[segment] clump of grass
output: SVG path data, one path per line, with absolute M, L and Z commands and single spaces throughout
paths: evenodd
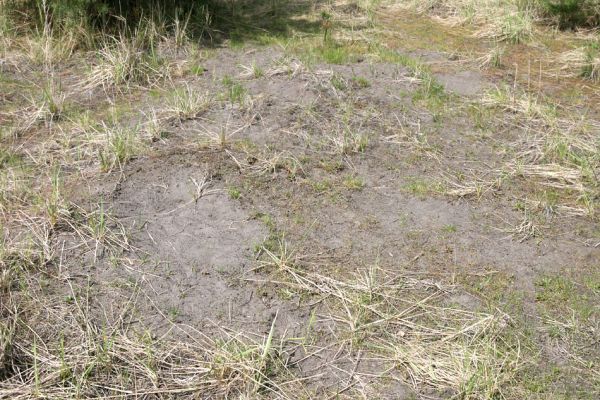
M 506 231 L 512 236 L 518 239 L 520 243 L 524 242 L 531 238 L 535 238 L 541 235 L 542 228 L 533 215 L 529 211 L 525 210 L 522 218 L 518 224 L 507 229 Z
M 93 66 L 85 88 L 90 89 L 100 86 L 107 88 L 119 88 L 123 86 L 127 87 L 133 83 L 150 85 L 159 80 L 168 76 L 168 67 L 147 44 L 146 39 L 143 37 L 145 30 L 130 38 L 123 35 L 119 37 L 108 37 L 98 52 L 98 62 Z
M 227 150 L 234 141 L 234 137 L 246 129 L 249 125 L 243 125 L 235 129 L 231 130 L 226 122 L 226 124 L 217 128 L 219 130 L 210 130 L 205 127 L 202 127 L 199 133 L 200 139 L 200 146 L 203 148 L 209 148 L 217 150 Z
M 103 131 L 105 135 L 105 144 L 103 148 L 99 150 L 99 159 L 102 172 L 110 172 L 116 167 L 121 168 L 130 160 L 139 153 L 142 145 L 139 137 L 139 133 L 137 129 L 120 126 L 110 126 L 103 123 Z
M 8 148 L 0 148 L 0 168 L 7 167 L 9 167 L 18 164 L 21 159 L 21 157 L 16 153 L 12 150 Z
M 321 13 L 321 24 L 323 31 L 323 44 L 327 44 L 330 40 L 330 35 L 333 24 L 332 20 L 332 16 L 329 12 L 324 11 L 322 12 Z
M 241 195 L 241 192 L 239 188 L 233 186 L 228 188 L 228 194 L 230 198 L 235 200 L 240 199 Z
M 347 82 L 341 76 L 334 74 L 331 79 L 331 84 L 335 90 L 343 91 L 347 89 Z
M 61 172 L 59 166 L 54 166 L 51 170 L 51 190 L 49 195 L 46 199 L 45 206 L 49 221 L 51 226 L 55 226 L 57 223 L 63 210 L 63 200 L 61 194 L 61 178 L 60 176 Z
M 195 75 L 200 76 L 204 75 L 206 72 L 207 71 L 206 68 L 205 68 L 200 65 L 195 65 L 191 67 L 190 68 L 190 72 Z
M 585 78 L 594 81 L 600 80 L 600 40 L 592 43 L 586 47 L 585 54 L 585 62 L 581 69 L 581 75 Z
M 462 197 L 474 197 L 476 200 L 480 200 L 486 193 L 496 191 L 502 184 L 502 179 L 500 178 L 494 180 L 490 180 L 476 179 L 468 181 L 463 180 L 457 181 L 447 181 L 447 188 L 444 193 L 451 196 Z
M 317 49 L 319 55 L 326 63 L 339 65 L 349 62 L 350 58 L 350 53 L 346 46 L 333 43 L 329 42 L 327 44 Z
M 241 163 L 235 159 L 234 160 L 238 165 L 242 171 L 248 171 L 254 175 L 275 174 L 281 171 L 285 172 L 290 179 L 294 179 L 297 175 L 303 175 L 304 171 L 300 160 L 290 152 L 285 151 L 279 153 L 264 155 L 252 155 L 248 152 L 248 158 L 252 161 L 249 163 Z
M 523 43 L 529 40 L 533 35 L 533 19 L 528 13 L 524 12 L 515 12 L 517 13 L 505 15 L 500 23 L 498 31 L 492 34 L 497 40 L 504 41 L 515 44 Z
M 502 61 L 505 52 L 505 48 L 501 46 L 496 45 L 489 53 L 483 56 L 478 59 L 480 68 L 500 68 L 503 66 Z
M 352 83 L 359 88 L 365 88 L 370 87 L 371 84 L 367 78 L 358 76 L 354 76 L 352 79 Z
M 245 103 L 247 96 L 247 90 L 242 83 L 236 81 L 232 78 L 228 76 L 225 76 L 222 81 L 223 84 L 226 88 L 226 92 L 225 97 L 230 103 L 235 104 L 243 105 Z
M 241 65 L 241 67 L 244 71 L 240 76 L 247 79 L 250 78 L 257 79 L 262 78 L 265 74 L 265 73 L 264 69 L 259 66 L 256 62 L 253 62 L 252 65 L 248 66 L 244 65 Z
M 330 145 L 332 146 L 336 153 L 343 154 L 360 153 L 365 152 L 369 144 L 369 138 L 367 134 L 361 132 L 357 129 L 348 125 L 346 125 L 332 135 L 327 136 Z
M 344 178 L 343 183 L 344 187 L 345 187 L 350 190 L 361 190 L 364 188 L 365 184 L 363 179 L 359 177 L 355 176 L 348 176 Z
M 31 105 L 29 109 L 29 115 L 24 118 L 21 126 L 17 127 L 17 131 L 26 131 L 36 124 L 36 122 L 41 121 L 48 125 L 61 119 L 65 111 L 65 102 L 66 96 L 59 86 L 54 80 L 49 80 L 44 86 L 40 88 L 40 92 L 39 97 L 31 97 L 30 101 Z
M 185 120 L 194 119 L 207 110 L 211 104 L 211 100 L 208 94 L 192 88 L 188 85 L 183 86 L 185 87 L 175 89 L 168 101 L 166 110 L 169 114 L 173 114 L 181 122 Z
M 7 41 L 14 36 L 14 30 L 15 28 L 11 20 L 10 16 L 10 12 L 8 6 L 4 1 L 0 5 L 0 39 Z
M 405 190 L 422 199 L 426 198 L 429 195 L 439 193 L 444 191 L 443 185 L 439 182 L 421 178 L 414 177 L 408 180 L 408 181 L 403 187 Z
M 155 142 L 167 138 L 169 134 L 165 128 L 164 121 L 170 118 L 163 117 L 161 118 L 155 109 L 152 109 L 149 114 L 145 114 L 146 122 L 143 126 L 144 131 L 149 137 L 150 141 Z
M 322 180 L 320 181 L 310 181 L 310 184 L 313 189 L 314 190 L 319 193 L 322 193 L 327 192 L 332 189 L 332 183 L 328 180 Z

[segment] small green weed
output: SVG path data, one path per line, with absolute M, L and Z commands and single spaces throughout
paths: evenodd
M 236 200 L 241 198 L 241 192 L 239 188 L 235 187 L 230 187 L 228 190 L 228 194 L 230 198 Z
M 371 84 L 370 84 L 369 80 L 363 77 L 354 76 L 352 79 L 353 84 L 357 87 L 360 88 L 365 88 L 370 87 Z
M 365 184 L 362 178 L 354 176 L 346 176 L 348 177 L 344 178 L 343 183 L 344 187 L 345 187 L 350 190 L 361 190 L 364 188 Z

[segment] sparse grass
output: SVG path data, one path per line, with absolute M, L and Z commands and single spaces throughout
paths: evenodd
M 415 80 L 415 83 L 419 84 L 419 89 L 414 93 L 413 98 L 416 101 L 423 100 L 428 107 L 435 112 L 439 112 L 444 106 L 447 100 L 447 96 L 442 85 L 437 81 L 427 66 L 419 60 L 408 56 L 399 52 L 395 51 L 380 46 L 376 48 L 376 56 L 383 61 L 392 62 L 408 68 L 412 76 Z
M 193 82 L 173 91 L 165 106 L 137 113 L 145 92 L 124 89 L 157 84 L 170 77 L 178 85 L 184 75 L 172 74 L 167 58 L 175 45 L 177 65 L 190 65 L 190 17 L 176 20 L 170 42 L 150 27 L 140 33 L 104 40 L 86 86 L 63 60 L 73 56 L 71 44 L 52 34 L 35 49 L 13 35 L 1 51 L 0 73 L 24 76 L 43 65 L 45 78 L 23 108 L 17 90 L 0 91 L 0 102 L 18 111 L 0 111 L 0 123 L 10 127 L 0 138 L 0 398 L 238 398 L 243 399 L 378 398 L 398 384 L 412 386 L 416 396 L 479 400 L 595 396 L 598 284 L 597 274 L 572 279 L 568 274 L 529 276 L 511 259 L 504 261 L 515 276 L 493 271 L 498 260 L 478 260 L 480 248 L 469 248 L 470 239 L 486 233 L 469 229 L 489 222 L 463 220 L 429 230 L 410 227 L 404 203 L 399 214 L 379 215 L 381 208 L 369 202 L 384 195 L 391 203 L 413 195 L 422 199 L 442 193 L 482 201 L 473 208 L 512 215 L 504 204 L 514 204 L 522 218 L 508 222 L 509 240 L 528 242 L 505 244 L 515 251 L 555 244 L 552 229 L 562 234 L 573 227 L 594 232 L 598 194 L 598 123 L 580 108 L 557 105 L 539 93 L 503 87 L 475 101 L 463 116 L 464 99 L 447 94 L 433 76 L 440 69 L 377 44 L 380 15 L 374 2 L 360 1 L 347 6 L 327 5 L 328 20 L 309 14 L 290 23 L 291 30 L 316 21 L 322 30 L 263 40 L 279 45 L 287 55 L 269 67 L 258 67 L 250 53 L 237 54 L 246 64 L 240 77 L 223 79 L 224 95 L 204 94 L 205 70 L 194 57 Z M 112 195 L 129 184 L 146 164 L 126 165 L 145 151 L 145 139 L 157 143 L 151 148 L 153 160 L 175 153 L 208 173 L 186 177 L 187 196 L 180 206 L 193 208 L 205 194 L 220 192 L 234 200 L 238 212 L 266 207 L 274 214 L 254 213 L 269 231 L 256 239 L 256 265 L 235 278 L 222 267 L 214 269 L 229 285 L 249 284 L 271 313 L 267 328 L 254 335 L 249 327 L 217 322 L 207 329 L 186 325 L 185 308 L 175 302 L 153 305 L 157 291 L 142 291 L 144 281 L 156 279 L 141 268 L 154 256 L 136 245 L 140 234 L 158 246 L 171 246 L 171 235 L 151 236 L 148 223 L 112 211 Z M 498 49 L 537 38 L 535 15 L 511 2 L 506 13 L 494 16 L 492 4 L 464 0 L 462 9 L 437 0 L 417 4 L 446 18 L 451 11 L 464 24 L 473 24 L 481 35 L 503 41 L 480 64 L 498 68 L 505 56 Z M 274 94 L 255 93 L 269 78 L 305 89 L 315 100 L 306 106 L 284 103 Z M 566 72 L 595 81 L 593 46 Z M 591 233 L 578 248 L 577 269 L 600 243 Z M 456 278 L 463 250 L 478 253 L 463 260 L 469 274 L 484 264 L 487 272 Z M 110 284 L 110 293 L 104 293 L 102 278 L 111 268 L 129 277 Z M 281 118 L 275 135 L 252 142 L 254 132 Z M 32 51 L 36 63 L 20 65 L 11 58 L 13 51 Z M 448 127 L 462 131 L 447 134 L 438 117 L 466 117 L 475 125 L 451 120 Z M 182 136 L 174 120 L 194 119 L 196 131 Z M 469 200 L 439 198 L 422 206 L 451 207 Z M 262 19 L 285 8 L 267 1 L 259 7 Z M 325 64 L 347 64 L 366 59 L 373 74 L 363 77 L 365 63 L 333 68 Z M 124 96 L 91 97 L 101 85 Z M 148 192 L 173 190 L 171 183 L 153 182 Z M 396 64 L 397 73 L 376 71 L 380 61 Z M 560 239 L 567 252 L 576 247 L 568 242 L 579 233 L 571 232 Z M 462 146 L 486 151 L 462 159 Z M 166 88 L 153 88 L 151 101 L 161 101 Z M 309 320 L 292 334 L 284 323 L 302 324 L 303 314 Z M 116 171 L 103 187 L 95 188 L 105 172 Z M 516 295 L 513 287 L 530 285 L 535 289 Z M 334 376 L 339 385 L 326 388 L 321 382 Z M 462 302 L 466 290 L 474 293 L 472 305 Z M 148 313 L 161 327 L 143 325 Z M 85 208 L 69 199 L 73 192 L 86 204 Z M 401 100 L 396 94 L 399 87 L 410 87 Z M 562 264 L 573 254 L 554 254 Z M 247 83 L 253 94 L 237 78 L 262 80 Z M 134 235 L 125 229 L 124 222 L 133 221 Z M 409 259 L 415 243 L 422 255 Z M 240 13 L 246 10 L 235 1 L 230 6 Z M 289 223 L 289 242 L 280 227 Z M 172 129 L 177 140 L 163 140 Z M 214 227 L 227 234 L 232 225 Z M 486 31 L 484 19 L 496 19 Z M 336 224 L 356 232 L 338 232 Z M 455 251 L 454 264 L 444 254 Z M 81 104 L 82 114 L 70 104 Z
M 480 37 L 490 38 L 511 43 L 521 43 L 530 40 L 536 31 L 536 23 L 544 19 L 544 12 L 543 1 L 515 1 L 511 0 L 491 1 L 456 0 L 441 0 L 423 1 L 407 0 L 404 5 L 423 13 L 439 13 L 443 21 L 447 23 L 474 27 L 476 31 L 475 36 Z
M 275 251 L 265 249 L 265 257 L 261 268 L 286 279 L 286 284 L 295 289 L 299 289 L 319 297 L 327 296 L 332 312 L 328 319 L 336 325 L 339 337 L 352 348 L 364 352 L 365 356 L 383 363 L 390 363 L 398 370 L 409 375 L 413 386 L 418 389 L 427 387 L 436 390 L 445 390 L 471 398 L 490 398 L 504 392 L 502 383 L 512 380 L 520 361 L 516 351 L 506 346 L 505 340 L 515 340 L 502 334 L 503 315 L 479 313 L 439 306 L 441 287 L 382 270 L 376 266 L 363 269 L 350 276 L 328 275 L 323 271 L 312 271 L 304 266 L 303 259 L 284 242 L 280 242 L 279 249 Z M 423 284 L 433 290 L 426 296 L 415 288 Z M 386 369 L 386 373 L 379 376 L 391 378 L 395 375 L 392 369 Z
M 33 34 L 26 35 L 20 44 L 21 50 L 34 64 L 43 65 L 47 72 L 51 71 L 57 64 L 68 59 L 73 53 L 78 43 L 75 33 L 77 31 L 76 27 L 69 31 L 65 31 L 57 32 L 54 28 L 51 5 L 47 0 L 41 0 L 36 5 L 37 8 L 39 25 Z M 7 2 L 2 2 L 0 9 L 1 18 L 3 21 L 1 30 L 3 39 L 5 34 L 13 35 L 17 24 L 10 24 L 5 20 L 12 17 L 16 14 L 9 12 L 9 6 Z
M 586 271 L 566 271 L 559 275 L 542 275 L 536 282 L 536 304 L 542 316 L 542 327 L 545 335 L 560 348 L 564 358 L 569 360 L 569 364 L 562 367 L 565 373 L 559 377 L 559 381 L 576 381 L 569 371 L 578 371 L 579 376 L 586 380 L 597 380 L 599 376 L 590 366 L 597 362 L 597 355 L 591 353 L 587 350 L 592 342 L 597 341 L 597 336 L 593 333 L 597 327 L 597 320 L 599 312 L 595 305 L 598 300 L 598 293 L 591 291 L 580 281 L 595 276 Z M 573 273 L 579 275 L 577 281 L 573 280 Z
M 72 56 L 78 41 L 71 35 L 63 35 L 59 37 L 52 36 L 51 34 L 39 34 L 36 36 L 30 36 L 25 39 L 21 45 L 24 52 L 27 56 L 29 60 L 35 64 L 50 66 L 67 60 Z
M 88 396 L 107 397 L 107 385 L 111 392 L 127 390 L 131 382 L 129 376 L 134 370 L 139 380 L 143 375 L 144 387 L 137 383 L 136 393 L 151 395 L 157 392 L 153 382 L 162 381 L 161 395 L 174 396 L 193 393 L 209 397 L 214 396 L 221 397 L 233 392 L 254 398 L 262 398 L 264 392 L 277 392 L 284 398 L 292 398 L 272 378 L 286 376 L 285 356 L 278 353 L 279 341 L 272 329 L 262 342 L 224 333 L 216 337 L 200 336 L 191 343 L 155 337 L 148 333 L 134 333 L 117 326 L 107 331 L 102 325 L 95 323 L 82 306 L 90 299 L 84 294 L 73 293 L 71 305 L 52 306 L 51 316 L 36 318 L 38 324 L 17 329 L 14 323 L 16 309 L 8 310 L 6 325 L 2 323 L 3 340 L 10 338 L 10 352 L 2 353 L 4 362 L 11 363 L 20 376 L 19 381 L 13 376 L 6 377 L 0 396 L 16 399 L 26 399 L 41 393 L 53 393 L 63 398 L 77 397 L 84 393 Z M 39 338 L 48 336 L 39 327 L 49 322 L 48 318 L 59 318 L 65 321 L 64 327 L 43 344 Z M 47 307 L 41 298 L 36 297 L 28 302 L 27 307 Z M 177 365 L 178 376 L 172 376 L 173 364 Z M 201 377 L 199 384 L 189 382 Z M 87 346 L 83 352 L 81 347 L 84 342 Z M 11 304 L 16 305 L 13 298 Z
M 341 65 L 353 62 L 368 55 L 371 50 L 364 43 L 341 40 L 329 40 L 325 43 L 315 37 L 303 39 L 289 39 L 284 45 L 288 53 L 299 58 L 305 66 L 312 67 L 320 63 L 324 63 L 334 65 Z
M 508 88 L 498 88 L 484 97 L 483 104 L 489 107 L 502 108 L 512 120 L 513 126 L 529 129 L 532 133 L 514 144 L 517 159 L 506 167 L 511 174 L 528 178 L 541 185 L 563 190 L 565 194 L 578 193 L 577 201 L 582 202 L 593 214 L 594 204 L 588 200 L 598 189 L 595 176 L 600 162 L 593 132 L 597 123 L 587 120 L 585 116 L 577 113 L 572 109 L 551 104 L 541 96 L 527 93 L 520 93 Z

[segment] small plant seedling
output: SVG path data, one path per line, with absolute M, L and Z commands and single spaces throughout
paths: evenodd
M 319 193 L 323 193 L 331 189 L 331 184 L 328 180 L 325 180 L 321 181 L 311 182 L 311 185 L 314 190 Z
M 174 306 L 168 309 L 168 316 L 171 321 L 175 321 L 179 315 L 180 313 L 180 311 L 178 307 Z
M 449 224 L 442 227 L 442 231 L 446 233 L 453 233 L 457 232 L 457 228 L 456 226 L 452 224 Z
M 236 200 L 240 198 L 241 196 L 241 192 L 238 188 L 234 187 L 230 187 L 228 190 L 229 197 Z

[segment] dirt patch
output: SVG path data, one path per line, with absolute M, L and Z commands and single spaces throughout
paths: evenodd
M 467 70 L 449 74 L 435 74 L 436 78 L 442 83 L 447 91 L 463 96 L 473 96 L 481 93 L 488 85 L 483 77 L 479 72 Z
M 111 204 L 106 206 L 112 215 L 127 231 L 131 250 L 121 254 L 119 258 L 133 260 L 130 268 L 116 268 L 111 263 L 112 256 L 108 251 L 102 252 L 95 263 L 90 252 L 78 257 L 84 260 L 85 267 L 75 272 L 76 267 L 71 267 L 74 274 L 86 273 L 92 276 L 98 306 L 104 307 L 125 302 L 134 289 L 139 292 L 137 306 L 139 319 L 143 324 L 159 331 L 169 328 L 173 323 L 194 328 L 204 333 L 218 330 L 224 325 L 260 334 L 268 332 L 276 313 L 280 313 L 276 328 L 292 332 L 301 324 L 304 317 L 293 303 L 284 303 L 269 289 L 261 287 L 259 282 L 265 278 L 251 271 L 257 264 L 253 253 L 269 233 L 263 224 L 249 215 L 228 193 L 226 183 L 219 171 L 212 168 L 211 157 L 193 156 L 177 155 L 141 160 L 131 165 L 113 195 Z

